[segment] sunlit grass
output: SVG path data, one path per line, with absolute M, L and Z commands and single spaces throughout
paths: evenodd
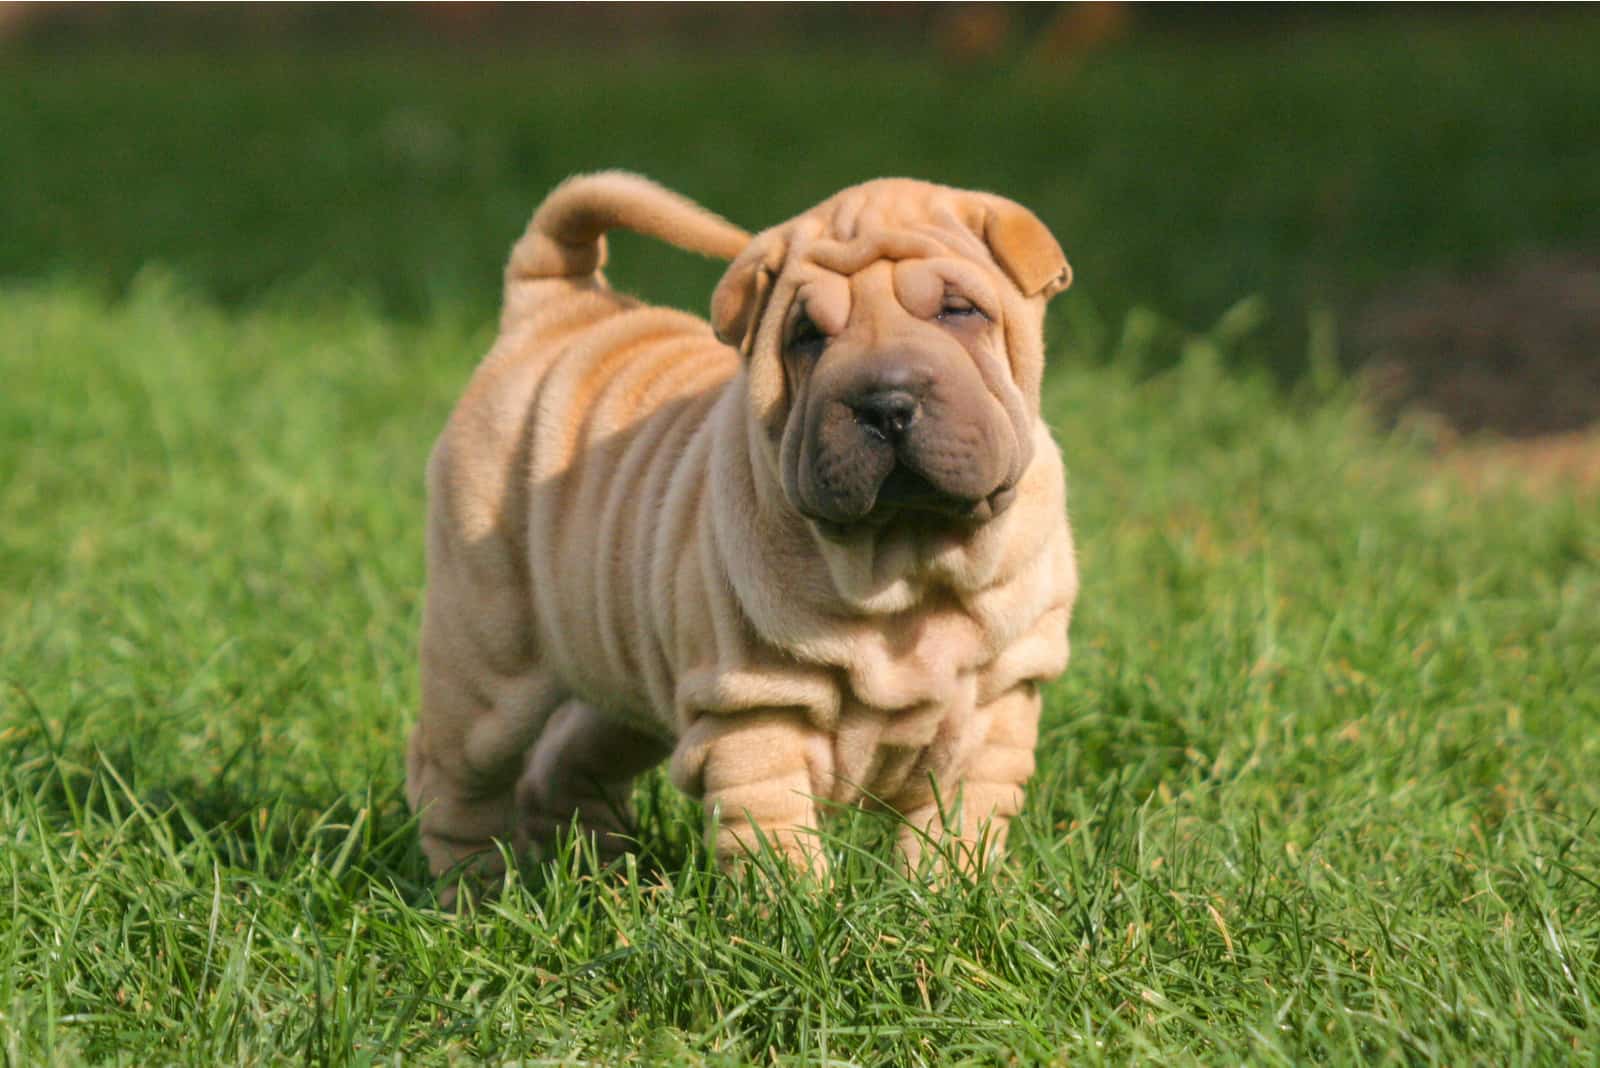
M 1583 1059 L 1600 1037 L 1600 571 L 1592 500 L 1470 496 L 1434 479 L 1406 441 L 1378 438 L 1335 383 L 1285 397 L 1270 382 L 1219 370 L 1252 318 L 1249 304 L 1198 336 L 1154 323 L 1080 325 L 1103 349 L 1053 353 L 1046 405 L 1067 457 L 1085 581 L 1070 673 L 1049 691 L 1038 776 L 1006 870 L 936 890 L 905 881 L 881 862 L 875 818 L 847 821 L 834 840 L 836 885 L 760 892 L 714 874 L 698 842 L 698 814 L 658 778 L 644 787 L 637 864 L 597 878 L 571 853 L 520 873 L 499 900 L 467 916 L 438 913 L 399 793 L 403 738 L 414 709 L 423 455 L 489 333 L 466 315 L 400 326 L 365 305 L 335 300 L 224 313 L 169 279 L 148 273 L 124 301 L 57 284 L 0 291 L 0 577 L 0 944 L 0 1033 L 9 1063 L 416 1063 L 592 1060 L 601 1063 L 976 1063 L 1278 1062 L 1529 1063 Z M 1132 338 L 1174 369 L 1142 377 Z

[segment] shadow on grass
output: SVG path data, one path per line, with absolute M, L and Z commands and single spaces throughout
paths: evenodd
M 92 842 L 154 845 L 175 858 L 210 862 L 281 882 L 310 867 L 337 879 L 369 879 L 390 883 L 411 898 L 425 892 L 425 866 L 415 842 L 415 828 L 398 783 L 369 782 L 363 791 L 268 784 L 242 745 L 211 778 L 152 778 L 142 770 L 139 735 L 111 739 L 71 738 L 74 717 L 55 729 L 24 689 L 12 687 L 12 696 L 24 715 L 8 732 L 8 744 L 0 759 L 0 794 L 48 828 Z
M 55 833 L 104 849 L 152 847 L 188 869 L 213 866 L 278 885 L 314 880 L 349 897 L 367 883 L 385 886 L 414 907 L 437 904 L 445 881 L 432 879 L 418 844 L 417 828 L 400 781 L 371 781 L 354 791 L 331 782 L 284 784 L 280 775 L 269 779 L 241 745 L 211 777 L 151 776 L 137 735 L 110 739 L 74 737 L 74 716 L 54 727 L 24 689 L 12 687 L 13 723 L 0 756 L 0 802 Z M 630 865 L 603 863 L 571 832 L 539 854 L 515 858 L 510 880 L 537 898 L 550 886 L 577 874 L 607 883 L 627 877 L 653 882 L 689 868 L 709 866 L 698 807 L 680 795 L 659 772 L 645 776 L 635 794 L 636 814 L 628 835 L 635 844 Z

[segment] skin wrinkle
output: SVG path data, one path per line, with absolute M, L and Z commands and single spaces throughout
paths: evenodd
M 632 540 L 616 523 L 624 505 L 619 490 L 626 480 L 622 476 L 612 480 L 590 478 L 582 480 L 574 505 L 601 515 L 601 530 L 614 535 L 601 540 L 611 547 L 608 566 L 594 567 L 594 579 L 600 592 L 595 636 L 605 648 L 610 669 L 630 673 L 629 655 L 624 645 L 614 639 L 619 630 L 607 616 L 607 609 L 630 614 L 630 607 L 610 595 Z M 628 424 L 627 412 L 639 410 L 627 403 L 665 379 L 670 372 L 682 373 L 685 353 L 693 353 L 693 342 L 676 339 L 663 342 L 660 364 L 644 363 L 644 375 L 636 364 L 630 374 L 615 375 L 615 385 L 604 403 L 596 404 L 584 426 L 588 437 L 597 423 Z M 643 439 L 616 446 L 613 439 L 601 438 L 594 446 L 610 452 L 610 463 L 619 469 L 631 469 L 630 463 L 660 436 L 658 432 L 639 435 Z

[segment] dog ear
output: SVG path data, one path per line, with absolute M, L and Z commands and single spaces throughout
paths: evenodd
M 757 240 L 752 242 L 732 263 L 714 290 L 711 303 L 711 322 L 717 338 L 724 343 L 746 352 L 772 286 L 775 271 L 771 264 L 771 242 Z
M 1009 200 L 995 198 L 991 203 L 984 222 L 983 236 L 994 258 L 1026 297 L 1042 295 L 1047 299 L 1067 288 L 1072 281 L 1072 271 L 1058 242 L 1048 229 L 1033 213 Z

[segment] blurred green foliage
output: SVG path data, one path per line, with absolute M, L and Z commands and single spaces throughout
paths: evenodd
M 984 68 L 876 53 L 861 44 L 826 52 L 685 57 L 388 51 L 154 55 L 98 51 L 0 60 L 0 276 L 69 276 L 121 289 L 144 265 L 157 262 L 224 303 L 352 289 L 409 318 L 451 302 L 485 315 L 495 306 L 502 257 L 542 194 L 568 173 L 614 165 L 648 173 L 753 229 L 778 222 L 854 180 L 895 173 L 1003 192 L 1031 206 L 1057 229 L 1080 279 L 1062 314 L 1119 323 L 1130 306 L 1156 306 L 1185 326 L 1205 327 L 1243 294 L 1264 294 L 1274 322 L 1242 356 L 1301 371 L 1309 310 L 1346 308 L 1398 273 L 1437 267 L 1467 269 L 1533 246 L 1600 246 L 1600 18 L 1582 14 L 1437 23 L 1375 22 L 1236 35 L 1144 35 L 1047 70 L 1036 57 Z M 662 300 L 701 310 L 719 267 L 625 238 L 613 258 L 616 282 Z

